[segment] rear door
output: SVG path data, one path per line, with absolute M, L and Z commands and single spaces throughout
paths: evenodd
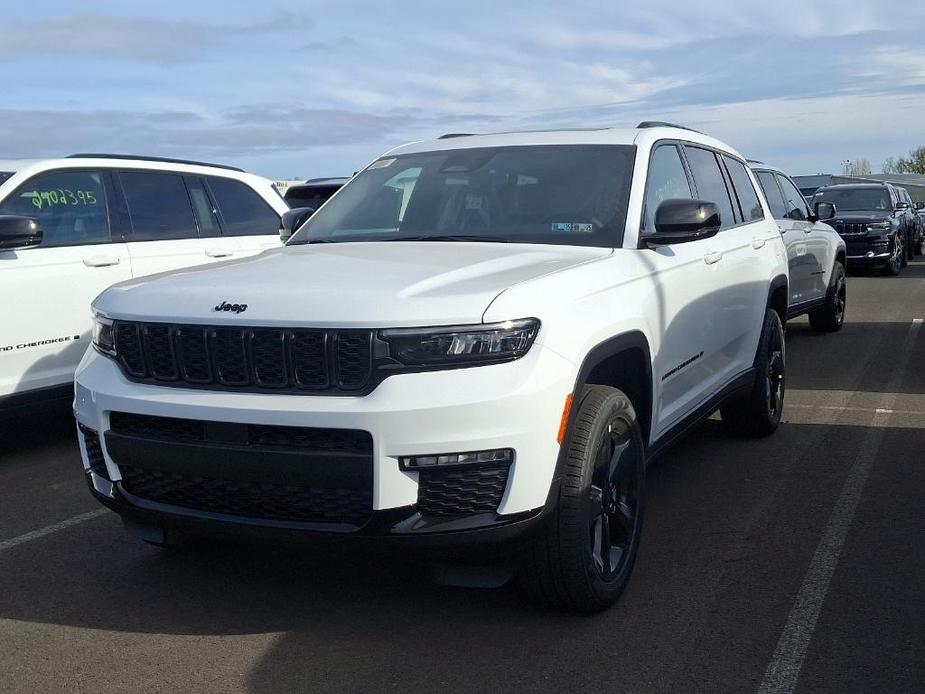
M 812 297 L 810 267 L 805 258 L 807 251 L 807 236 L 803 227 L 787 216 L 789 208 L 774 172 L 766 170 L 758 170 L 756 176 L 767 200 L 774 219 L 781 233 L 787 252 L 790 296 L 789 307 L 795 307 Z
M 133 276 L 138 277 L 226 259 L 240 255 L 241 248 L 236 239 L 223 236 L 211 204 L 197 179 L 173 172 L 134 170 L 118 171 L 117 181 L 128 228 L 128 248 L 131 259 Z
M 830 245 L 827 241 L 826 232 L 818 222 L 811 221 L 811 214 L 804 198 L 794 183 L 787 177 L 779 173 L 774 173 L 782 191 L 787 210 L 785 222 L 793 227 L 797 234 L 802 234 L 804 251 L 800 257 L 801 273 L 805 280 L 802 299 L 803 303 L 821 301 L 825 297 L 828 285 L 827 270 L 832 264 Z
M 216 176 L 204 177 L 204 182 L 208 189 L 221 225 L 223 236 L 237 239 L 242 255 L 252 255 L 281 245 L 279 237 L 280 217 L 260 195 L 248 185 L 238 180 Z
M 43 232 L 43 241 L 38 247 L 0 252 L 0 396 L 67 384 L 72 380 L 74 371 L 88 344 L 91 325 L 90 304 L 97 295 L 112 284 L 131 278 L 131 270 L 127 248 L 120 238 L 111 236 L 108 205 L 111 189 L 107 171 L 89 170 L 61 170 L 41 173 L 28 180 L 0 203 L 0 214 L 27 216 L 38 220 Z

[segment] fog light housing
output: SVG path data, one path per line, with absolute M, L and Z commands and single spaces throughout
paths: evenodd
M 412 471 L 460 466 L 473 466 L 512 463 L 514 459 L 514 450 L 509 448 L 469 452 L 411 456 L 403 456 L 399 458 L 400 469 L 408 471 Z

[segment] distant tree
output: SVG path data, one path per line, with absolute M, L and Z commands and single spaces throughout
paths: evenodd
M 921 146 L 911 151 L 908 157 L 898 157 L 895 161 L 895 171 L 891 171 L 887 173 L 920 174 L 925 175 L 925 146 Z
M 858 158 L 854 160 L 846 160 L 843 164 L 843 168 L 845 176 L 861 176 L 868 175 L 872 172 L 869 160 L 866 158 Z
M 898 163 L 896 157 L 889 157 L 884 160 L 882 167 L 882 172 L 888 174 L 893 174 L 900 173 L 898 169 Z

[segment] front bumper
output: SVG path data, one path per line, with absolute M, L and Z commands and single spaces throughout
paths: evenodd
M 74 409 L 79 426 L 98 433 L 101 459 L 92 471 L 84 434 L 80 434 L 84 466 L 90 487 L 97 499 L 131 521 L 180 532 L 195 531 L 314 536 L 319 535 L 412 538 L 423 544 L 482 544 L 510 540 L 532 529 L 539 522 L 555 487 L 559 447 L 556 438 L 565 398 L 573 387 L 577 366 L 538 344 L 525 357 L 511 363 L 467 369 L 392 376 L 366 397 L 323 397 L 221 392 L 160 387 L 129 382 L 112 360 L 90 349 L 77 370 Z M 114 459 L 106 440 L 110 433 L 110 416 L 114 412 L 165 418 L 246 425 L 356 430 L 370 433 L 372 475 L 369 516 L 362 524 L 305 522 L 202 509 L 141 498 L 127 489 L 119 465 L 133 465 L 134 460 Z M 495 449 L 512 448 L 516 453 L 497 509 L 455 516 L 428 517 L 418 511 L 420 473 L 401 470 L 399 457 Z

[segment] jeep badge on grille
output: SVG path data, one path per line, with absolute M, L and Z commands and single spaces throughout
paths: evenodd
M 220 305 L 216 305 L 213 310 L 216 311 L 229 311 L 235 313 L 243 313 L 247 308 L 247 304 L 230 304 L 224 301 Z

